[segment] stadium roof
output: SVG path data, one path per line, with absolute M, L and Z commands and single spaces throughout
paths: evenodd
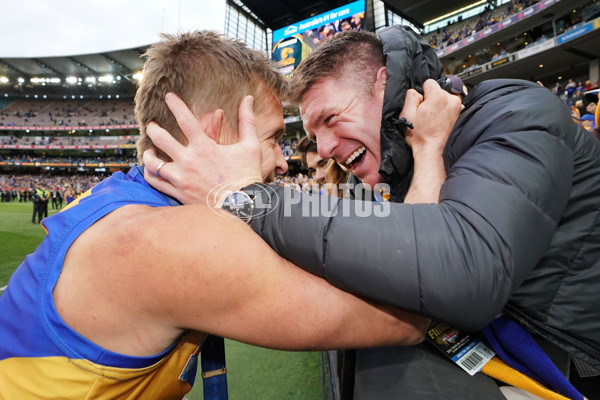
M 112 88 L 119 87 L 119 91 L 130 94 L 135 91 L 135 82 L 134 75 L 142 70 L 144 62 L 142 55 L 149 45 L 141 47 L 102 53 L 56 57 L 22 58 L 0 58 L 0 77 L 5 77 L 9 80 L 8 84 L 13 88 L 38 90 L 42 93 L 51 92 L 53 88 L 70 88 L 77 93 L 94 92 L 104 92 Z M 60 82 L 50 81 L 50 77 L 59 78 Z M 76 81 L 73 77 L 76 77 L 82 81 Z M 39 80 L 32 83 L 32 79 Z M 0 92 L 3 88 L 0 84 Z
M 99 53 L 58 57 L 16 58 L 0 58 L 0 96 L 8 92 L 12 96 L 34 95 L 63 96 L 102 95 L 117 94 L 130 97 L 135 94 L 136 84 L 134 74 L 142 69 L 144 60 L 141 56 L 149 45 L 129 49 Z M 467 78 L 464 82 L 473 85 L 484 79 L 499 77 L 516 77 L 547 81 L 556 80 L 558 75 L 574 76 L 587 75 L 590 61 L 600 58 L 600 49 L 597 45 L 600 29 L 522 61 L 514 62 L 486 73 Z M 226 0 L 231 4 L 252 13 L 267 27 L 273 30 L 347 4 L 352 0 L 271 0 L 267 2 L 260 0 Z M 473 4 L 474 0 L 382 0 L 395 12 L 417 24 L 421 24 L 466 6 Z M 491 35 L 479 41 L 478 47 L 492 46 L 498 40 L 508 35 L 515 35 L 557 15 L 567 12 L 573 5 L 570 0 L 557 2 L 548 9 L 548 13 L 541 13 L 523 23 L 504 29 L 501 34 Z M 460 59 L 467 56 L 473 49 L 469 46 L 451 53 L 447 59 Z M 60 78 L 60 82 L 32 83 L 31 78 Z M 75 76 L 82 82 L 67 82 L 67 78 Z M 85 82 L 87 77 L 97 77 L 95 82 Z M 112 76 L 114 80 L 98 80 L 98 78 Z M 8 83 L 1 81 L 5 77 L 9 79 Z M 18 78 L 22 78 L 23 82 L 17 83 Z
M 243 0 L 243 4 L 247 6 L 268 28 L 275 30 L 296 22 L 341 6 L 352 1 L 336 0 L 315 1 L 293 0 L 272 0 L 268 1 L 258 0 Z M 426 22 L 471 4 L 476 0 L 423 0 L 419 1 L 413 0 L 383 0 L 386 4 L 398 14 L 418 25 L 422 25 Z
M 423 25 L 427 22 L 439 17 L 455 11 L 473 4 L 475 0 L 446 0 L 442 1 L 436 0 L 423 0 L 419 1 L 411 0 L 384 0 L 388 7 L 401 16 L 409 20 L 417 25 Z
M 129 76 L 143 67 L 143 60 L 140 56 L 145 51 L 145 47 L 132 49 L 115 51 L 105 53 L 69 56 L 63 57 L 21 58 L 0 58 L 0 75 L 8 76 L 18 72 L 22 77 L 54 74 L 63 77 L 74 75 L 79 75 L 94 74 L 98 76 L 109 74 L 120 74 Z

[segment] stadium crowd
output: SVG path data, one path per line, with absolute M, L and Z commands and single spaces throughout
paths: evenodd
M 74 198 L 92 187 L 102 180 L 106 176 L 98 175 L 38 175 L 26 174 L 22 175 L 12 174 L 0 174 L 0 189 L 1 193 L 0 198 L 2 202 L 24 202 L 33 201 L 35 189 L 39 188 L 50 192 L 52 198 L 58 195 L 64 199 L 67 204 Z
M 480 14 L 463 21 L 460 17 L 454 21 L 450 21 L 447 26 L 437 29 L 436 31 L 425 36 L 425 38 L 433 48 L 437 48 L 442 49 L 485 29 L 539 2 L 539 0 L 514 0 L 509 3 L 492 10 L 491 5 Z
M 570 109 L 573 120 L 595 135 L 600 139 L 600 133 L 598 129 L 598 121 L 600 118 L 600 113 L 597 106 L 599 99 L 598 95 L 595 91 L 600 88 L 600 84 L 596 79 L 592 85 L 591 80 L 577 80 L 577 84 L 574 79 L 569 78 L 565 81 L 556 82 L 555 86 L 551 88 L 552 93 L 561 98 Z
M 597 79 L 593 83 L 588 79 L 584 81 L 578 79 L 577 83 L 572 79 L 570 78 L 565 81 L 560 81 L 556 82 L 555 86 L 551 89 L 553 93 L 560 96 L 561 98 L 565 99 L 582 100 L 584 93 L 591 90 L 600 88 L 600 83 Z
M 123 137 L 109 136 L 24 136 L 20 137 L 16 136 L 0 136 L 0 145 L 15 146 L 45 146 L 49 145 L 56 146 L 103 146 L 126 145 L 134 145 L 137 137 L 131 136 L 121 136 Z
M 31 195 L 33 191 L 36 187 L 44 188 L 51 191 L 55 190 L 62 194 L 71 193 L 75 197 L 86 191 L 104 179 L 107 175 L 38 175 L 26 174 L 22 175 L 12 174 L 0 174 L 0 196 L 1 202 L 24 202 L 32 200 Z M 312 177 L 302 173 L 295 175 L 277 175 L 272 184 L 290 187 L 299 192 L 310 192 L 314 189 L 318 192 L 319 186 Z
M 96 175 L 63 176 L 51 175 L 38 176 L 34 175 L 0 175 L 1 201 L 34 201 L 34 215 L 32 220 L 35 224 L 35 218 L 38 213 L 36 204 L 52 199 L 53 208 L 61 209 L 62 205 L 61 199 L 65 198 L 68 203 L 78 195 L 89 189 L 101 181 L 105 177 Z M 597 81 L 593 84 L 588 80 L 585 85 L 581 82 L 576 83 L 570 78 L 566 84 L 557 83 L 552 92 L 563 100 L 567 104 L 572 106 L 573 114 L 577 110 L 579 121 L 583 124 L 584 116 L 589 114 L 598 116 L 597 107 L 597 102 L 591 101 L 584 95 L 585 91 L 599 86 Z M 67 115 L 67 124 L 74 123 L 86 125 L 90 120 L 85 119 L 81 120 L 77 119 L 80 115 L 67 109 L 65 115 L 53 113 L 49 111 L 38 112 L 30 110 L 22 113 L 18 111 L 12 115 L 22 119 L 21 123 L 29 124 L 33 118 L 40 117 L 35 122 L 45 124 L 49 121 L 56 123 Z M 273 183 L 294 188 L 298 192 L 319 192 L 319 187 L 311 177 L 303 174 L 296 176 L 277 176 Z M 54 144 L 59 143 L 63 140 L 73 140 L 73 143 L 92 143 L 97 146 L 100 139 L 87 137 L 67 138 L 44 137 L 40 139 L 30 136 L 23 138 L 8 137 L 6 140 L 12 143 L 45 144 Z M 278 143 L 284 156 L 290 156 L 296 153 L 298 143 L 293 138 L 291 141 L 283 140 Z M 519 7 L 523 8 L 528 7 L 536 1 L 513 1 L 509 7 L 509 11 Z M 537 90 L 552 98 L 551 95 L 537 86 L 527 90 Z M 111 157 L 97 157 L 96 160 L 103 162 Z M 156 175 L 160 177 L 158 173 L 164 162 L 156 170 Z M 43 212 L 39 211 L 38 224 Z M 595 125 L 587 130 L 597 129 Z M 117 121 L 111 117 L 109 122 Z M 87 118 L 82 113 L 81 118 Z M 30 160 L 36 160 L 34 155 Z M 581 101 L 581 106 L 576 105 Z M 568 120 L 569 126 L 573 125 Z
M 548 39 L 579 28 L 584 24 L 600 16 L 600 3 L 595 0 L 586 5 L 575 9 L 569 12 L 553 21 L 548 21 L 511 38 L 486 48 L 481 49 L 461 60 L 448 61 L 447 66 L 449 74 L 457 74 L 470 71 L 488 62 L 502 59 L 517 51 L 535 46 Z M 447 25 L 427 34 L 425 38 L 433 48 L 444 49 L 489 27 L 537 3 L 537 1 L 515 1 L 498 7 L 492 11 L 489 6 L 482 14 L 460 21 L 452 21 Z
M 69 100 L 17 100 L 0 111 L 0 125 L 9 127 L 20 126 L 42 127 L 49 126 L 78 126 L 82 127 L 93 126 L 106 126 L 130 124 L 137 124 L 133 112 L 133 102 L 129 100 L 108 100 L 104 101 L 98 100 L 85 101 Z
M 299 141 L 295 138 L 291 139 L 292 140 L 283 139 L 279 141 L 279 145 L 280 145 L 284 156 L 292 156 L 296 154 L 296 149 L 298 142 Z
M 104 155 L 102 156 L 93 156 L 89 157 L 81 156 L 52 156 L 36 154 L 26 155 L 4 155 L 1 160 L 16 165 L 26 163 L 36 163 L 75 164 L 87 164 L 110 163 L 121 163 L 130 165 L 136 163 L 135 157 L 122 156 L 122 157 Z

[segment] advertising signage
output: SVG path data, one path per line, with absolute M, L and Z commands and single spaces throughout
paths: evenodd
M 359 0 L 312 17 L 280 29 L 273 31 L 272 59 L 278 63 L 280 71 L 287 76 L 297 67 L 300 62 L 322 43 L 337 33 L 346 30 L 358 30 L 362 29 L 365 11 L 365 0 Z

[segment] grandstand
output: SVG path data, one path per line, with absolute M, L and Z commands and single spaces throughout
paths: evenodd
M 377 31 L 388 25 L 399 24 L 409 25 L 423 34 L 425 38 L 437 51 L 447 74 L 457 74 L 470 88 L 483 80 L 494 78 L 518 78 L 541 82 L 551 90 L 559 82 L 576 81 L 591 81 L 591 87 L 597 87 L 600 73 L 600 47 L 596 45 L 600 37 L 600 5 L 598 0 L 501 0 L 472 2 L 463 0 L 414 2 L 406 0 L 320 1 L 307 6 L 299 2 L 275 1 L 268 4 L 254 0 L 228 0 L 225 25 L 226 34 L 238 38 L 276 58 L 277 47 L 274 43 L 282 29 L 293 27 L 296 22 L 313 19 L 332 10 L 343 8 L 346 3 L 361 9 L 363 17 L 362 29 Z M 148 46 L 105 53 L 39 58 L 0 58 L 0 172 L 94 172 L 107 173 L 128 168 L 136 162 L 135 143 L 138 127 L 133 114 L 133 97 L 143 64 L 142 55 Z M 304 134 L 297 108 L 287 105 L 284 109 L 287 133 L 282 142 L 282 148 L 291 163 L 291 172 L 298 172 L 300 167 L 291 145 Z M 314 29 L 315 36 L 321 34 L 318 29 Z
M 67 100 L 49 101 L 37 100 L 16 100 L 0 112 L 0 125 L 6 128 L 13 127 L 20 127 L 25 129 L 40 128 L 47 130 L 58 126 L 67 128 L 72 126 L 79 127 L 93 127 L 123 125 L 130 125 L 135 128 L 136 122 L 133 113 L 133 101 L 111 100 L 104 101 L 96 100 L 85 101 Z

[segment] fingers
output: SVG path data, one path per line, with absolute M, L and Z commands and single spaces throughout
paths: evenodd
M 144 179 L 153 187 L 161 192 L 173 197 L 178 193 L 174 185 L 169 180 L 170 174 L 169 165 L 173 163 L 163 163 L 164 161 L 157 157 L 155 149 L 149 149 L 144 151 L 142 159 L 144 164 Z M 160 166 L 160 176 L 157 175 L 157 170 Z
M 157 155 L 154 149 L 149 149 L 144 152 L 142 157 L 144 165 L 144 177 L 146 178 L 150 177 L 155 180 L 160 181 L 164 181 L 169 182 L 170 171 L 169 170 L 168 165 L 171 164 L 164 161 L 157 157 Z
M 254 114 L 253 109 L 253 104 L 254 100 L 252 96 L 246 96 L 242 101 L 239 108 L 239 142 L 249 142 L 253 143 L 258 141 L 256 134 L 256 123 Z
M 464 108 L 461 104 L 461 99 L 457 96 L 451 94 L 442 89 L 436 80 L 431 79 L 427 79 L 423 85 L 424 97 L 431 106 L 435 108 L 441 107 L 445 107 L 450 104 L 453 111 L 460 112 Z
M 426 100 L 434 100 L 430 102 L 432 103 L 436 101 L 446 101 L 449 96 L 458 98 L 457 96 L 453 96 L 440 87 L 436 80 L 429 79 L 424 82 L 423 86 L 424 98 Z
M 146 182 L 157 190 L 172 197 L 176 197 L 177 191 L 175 187 L 168 181 L 162 178 L 158 177 L 147 168 L 144 168 L 144 178 Z M 163 169 L 161 167 L 161 174 L 163 173 Z
M 405 100 L 401 115 L 405 117 L 409 121 L 415 116 L 417 108 L 421 104 L 423 100 L 423 96 L 414 89 L 409 89 L 406 94 Z
M 151 121 L 146 128 L 146 133 L 150 138 L 155 146 L 162 150 L 165 153 L 172 159 L 176 159 L 178 155 L 185 147 L 175 139 L 169 132 L 162 128 L 157 124 Z
M 205 132 L 199 122 L 181 98 L 172 92 L 166 94 L 165 101 L 168 107 L 175 118 L 179 126 L 189 142 L 196 140 L 200 140 L 207 139 Z
M 158 167 L 163 160 L 158 158 L 156 152 L 152 147 L 144 152 L 142 158 L 145 169 L 145 176 L 147 172 L 157 176 L 156 172 Z
M 434 79 L 428 79 L 423 83 L 423 88 L 425 98 L 426 97 L 430 94 L 434 94 L 439 92 L 440 91 L 445 92 L 440 86 Z

